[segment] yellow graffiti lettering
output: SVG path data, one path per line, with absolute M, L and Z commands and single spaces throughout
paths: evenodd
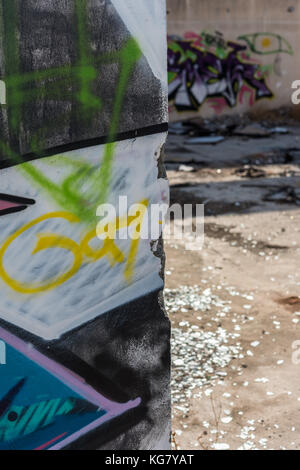
M 97 236 L 96 229 L 91 230 L 84 238 L 81 243 L 81 247 L 83 252 L 86 256 L 94 261 L 96 261 L 105 256 L 109 258 L 112 267 L 117 263 L 121 263 L 124 261 L 125 257 L 123 253 L 117 246 L 111 238 L 107 237 L 103 240 L 103 248 L 96 250 L 92 249 L 89 242 Z
M 38 241 L 36 246 L 32 253 L 33 254 L 45 249 L 54 248 L 61 248 L 70 251 L 74 257 L 74 261 L 71 269 L 59 277 L 53 279 L 44 284 L 28 284 L 19 282 L 9 276 L 4 267 L 3 263 L 3 259 L 6 251 L 13 242 L 22 234 L 39 223 L 52 218 L 63 218 L 72 223 L 80 222 L 78 218 L 72 214 L 64 212 L 56 212 L 50 214 L 44 215 L 27 224 L 9 237 L 0 250 L 0 275 L 5 282 L 14 290 L 20 293 L 27 294 L 32 294 L 41 292 L 55 288 L 62 284 L 72 277 L 79 270 L 82 263 L 82 256 L 79 245 L 70 239 L 56 235 L 37 234 Z
M 79 244 L 69 238 L 54 234 L 40 233 L 36 234 L 37 242 L 32 255 L 44 250 L 56 248 L 64 249 L 72 253 L 74 259 L 72 265 L 68 271 L 54 278 L 43 284 L 33 283 L 32 284 L 22 283 L 12 278 L 7 272 L 4 267 L 4 256 L 8 248 L 15 240 L 29 229 L 46 220 L 56 218 L 62 218 L 71 223 L 79 223 L 80 219 L 76 216 L 67 212 L 55 212 L 44 215 L 25 225 L 9 237 L 0 249 L 0 276 L 11 289 L 23 294 L 31 294 L 38 293 L 57 288 L 75 275 L 80 269 L 83 262 L 84 256 L 91 262 L 95 262 L 106 256 L 112 267 L 125 261 L 125 255 L 117 245 L 114 240 L 117 231 L 123 228 L 129 227 L 133 228 L 130 236 L 132 240 L 124 271 L 124 276 L 127 281 L 131 283 L 133 277 L 141 234 L 141 229 L 149 201 L 145 199 L 131 208 L 136 214 L 122 217 L 118 217 L 112 222 L 103 226 L 99 225 L 85 235 Z M 90 242 L 94 239 L 108 233 L 109 236 L 104 237 L 102 247 L 98 249 L 91 248 Z

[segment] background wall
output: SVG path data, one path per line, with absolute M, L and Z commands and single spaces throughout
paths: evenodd
M 300 0 L 167 0 L 169 48 L 168 58 L 169 70 L 169 100 L 171 119 L 174 120 L 200 113 L 204 116 L 213 116 L 217 114 L 244 112 L 251 109 L 262 110 L 291 105 L 291 83 L 299 78 L 300 58 L 297 48 L 300 41 Z

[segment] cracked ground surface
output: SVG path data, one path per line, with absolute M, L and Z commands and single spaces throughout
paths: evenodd
M 208 157 L 213 164 L 197 168 L 194 172 L 168 171 L 171 188 L 171 201 L 180 203 L 205 202 L 205 245 L 198 251 L 186 251 L 185 240 L 166 240 L 166 304 L 173 328 L 172 346 L 173 350 L 173 446 L 182 449 L 246 449 L 300 449 L 300 342 L 300 210 L 296 198 L 291 199 L 286 191 L 276 196 L 284 188 L 300 189 L 300 171 L 299 162 L 262 161 L 259 168 L 264 174 L 254 178 L 255 173 L 245 174 L 247 164 L 239 159 L 227 165 L 223 154 L 220 161 L 214 152 L 218 146 L 210 146 Z M 248 139 L 248 154 L 254 154 L 257 139 Z M 269 138 L 269 147 L 263 152 L 274 152 L 274 139 Z M 291 130 L 293 140 L 300 134 L 300 127 Z M 268 194 L 276 195 L 268 200 Z

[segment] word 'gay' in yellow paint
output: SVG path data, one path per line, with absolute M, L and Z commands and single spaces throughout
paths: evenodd
M 112 267 L 119 263 L 120 264 L 126 261 L 124 272 L 124 276 L 127 281 L 131 283 L 133 277 L 138 251 L 139 244 L 141 233 L 141 227 L 147 208 L 148 200 L 144 200 L 136 206 L 140 207 L 136 216 L 130 216 L 118 217 L 113 221 L 104 225 L 100 223 L 97 227 L 85 234 L 80 243 L 78 243 L 69 238 L 56 234 L 50 234 L 40 233 L 36 235 L 38 240 L 36 245 L 32 253 L 33 255 L 43 250 L 58 248 L 68 250 L 73 256 L 73 264 L 67 271 L 49 280 L 45 283 L 27 283 L 21 282 L 11 277 L 4 268 L 4 256 L 7 250 L 11 245 L 15 241 L 24 233 L 40 223 L 50 219 L 59 218 L 64 219 L 71 223 L 80 223 L 80 219 L 71 213 L 67 212 L 55 212 L 43 215 L 22 227 L 8 238 L 0 250 L 0 276 L 5 283 L 12 289 L 23 294 L 35 294 L 54 289 L 61 285 L 73 277 L 80 269 L 84 262 L 95 262 L 105 257 L 107 257 Z M 130 226 L 135 229 L 133 234 L 127 261 L 125 255 L 117 245 L 113 236 L 119 230 Z M 97 237 L 101 236 L 103 237 L 103 244 L 101 248 L 96 250 L 90 246 L 90 242 Z

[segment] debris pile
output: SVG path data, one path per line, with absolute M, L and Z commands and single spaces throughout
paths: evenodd
M 172 379 L 171 383 L 172 399 L 174 406 L 186 414 L 189 408 L 189 401 L 199 389 L 208 384 L 213 385 L 215 380 L 221 380 L 228 374 L 222 370 L 234 359 L 238 357 L 241 351 L 241 345 L 237 340 L 239 334 L 227 332 L 224 328 L 219 326 L 212 331 L 202 330 L 199 326 L 191 324 L 187 321 L 182 321 L 177 328 L 172 329 Z M 213 306 L 218 308 L 220 316 L 224 316 L 230 309 L 226 302 L 221 300 L 207 289 L 202 292 L 198 286 L 191 287 L 183 286 L 175 290 L 165 289 L 165 303 L 167 311 L 171 314 L 177 311 L 185 312 L 189 310 L 207 312 Z
M 220 155 L 227 153 L 230 161 L 230 154 L 236 154 L 236 150 L 244 146 L 249 142 L 249 148 L 256 145 L 261 151 L 242 159 L 240 163 L 261 165 L 282 164 L 299 161 L 300 150 L 297 139 L 293 141 L 297 145 L 287 148 L 281 139 L 286 138 L 285 142 L 288 142 L 288 134 L 296 137 L 294 126 L 285 127 L 277 123 L 265 121 L 257 122 L 246 116 L 224 116 L 220 119 L 211 120 L 198 117 L 169 124 L 169 138 L 166 147 L 166 156 L 167 170 L 181 171 L 179 164 L 195 164 L 207 166 L 218 160 Z M 208 153 L 212 153 L 209 161 L 205 157 Z M 179 166 L 172 168 L 167 166 L 175 163 Z

